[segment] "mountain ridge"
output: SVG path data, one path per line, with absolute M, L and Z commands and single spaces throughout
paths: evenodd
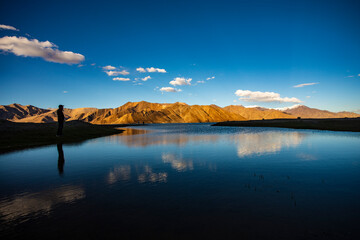
M 349 112 L 340 112 L 336 113 L 328 111 L 308 107 L 303 105 L 299 105 L 295 107 L 285 108 L 281 110 L 258 107 L 254 108 L 247 108 L 241 105 L 230 105 L 223 108 L 213 104 L 209 105 L 190 105 L 181 102 L 169 103 L 154 103 L 143 101 L 138 102 L 128 102 L 123 105 L 116 108 L 106 108 L 102 109 L 92 108 L 78 108 L 74 109 L 64 108 L 65 120 L 78 120 L 95 124 L 118 124 L 141 123 L 188 123 L 211 122 L 237 121 L 271 119 L 290 119 L 299 117 L 304 118 L 331 118 L 360 117 L 360 114 Z M 30 105 L 23 105 L 15 103 L 8 105 L 0 105 L 0 119 L 16 122 L 49 123 L 57 121 L 56 109 L 46 109 L 40 108 Z

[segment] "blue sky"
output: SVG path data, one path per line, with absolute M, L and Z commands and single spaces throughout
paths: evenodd
M 61 1 L 15 1 L 0 2 L 0 104 L 21 103 L 47 108 L 63 104 L 68 108 L 87 107 L 107 108 L 119 106 L 129 101 L 145 101 L 165 103 L 184 102 L 191 104 L 213 104 L 224 106 L 233 104 L 254 105 L 275 108 L 302 104 L 312 107 L 334 111 L 360 111 L 360 1 L 354 1 Z

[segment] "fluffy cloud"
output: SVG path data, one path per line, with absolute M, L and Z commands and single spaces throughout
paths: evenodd
M 142 78 L 143 81 L 146 81 L 152 78 L 149 76 Z
M 105 71 L 105 73 L 109 76 L 114 76 L 125 75 L 129 75 L 129 72 L 125 71 L 127 70 L 117 71 L 113 71 L 109 70 L 111 71 Z
M 145 69 L 145 68 L 140 67 L 135 70 L 142 73 L 149 72 L 153 72 L 166 73 L 166 70 L 164 69 L 156 68 L 152 67 L 148 68 Z
M 130 81 L 130 78 L 126 78 L 116 77 L 112 79 L 115 81 Z
M 7 30 L 19 31 L 19 30 L 12 26 L 6 25 L 4 25 L 0 24 L 0 29 Z
M 174 79 L 174 80 L 169 82 L 169 84 L 174 85 L 172 86 L 183 85 L 191 85 L 192 78 L 184 79 L 186 78 L 181 77 L 177 77 L 175 78 Z
M 319 83 L 304 83 L 302 84 L 301 84 L 293 86 L 295 88 L 304 87 L 305 86 L 309 86 L 314 85 Z
M 140 67 L 135 70 L 137 71 L 143 73 L 147 72 L 146 71 L 144 68 Z
M 84 61 L 85 57 L 83 55 L 69 51 L 60 51 L 56 45 L 48 41 L 41 42 L 36 39 L 30 40 L 24 37 L 18 37 L 14 36 L 12 37 L 6 36 L 0 39 L 0 50 L 6 52 L 10 52 L 18 56 L 31 57 L 40 57 L 47 61 L 52 62 L 59 63 L 74 64 L 78 64 L 83 61 Z
M 301 103 L 302 101 L 294 97 L 290 98 L 287 97 L 283 98 L 280 97 L 280 94 L 273 92 L 263 92 L 257 91 L 241 90 L 237 90 L 234 94 L 240 97 L 239 100 L 241 100 L 249 102 L 282 102 L 280 103 L 286 102 Z
M 196 82 L 198 83 L 205 83 L 205 81 L 201 80 L 199 81 Z
M 155 68 L 153 67 L 149 67 L 151 68 L 146 68 L 147 72 L 153 72 L 166 73 L 166 70 L 165 69 Z
M 215 76 L 211 76 L 213 77 L 209 77 L 205 80 L 207 80 L 215 79 Z
M 297 108 L 303 105 L 297 104 L 294 105 L 289 107 L 275 108 L 274 107 L 275 110 L 284 111 Z
M 261 106 L 256 105 L 250 105 L 248 106 L 243 106 L 246 108 L 257 108 Z
M 162 87 L 160 90 L 160 91 L 165 92 L 180 92 L 183 90 L 179 89 L 176 89 L 172 87 Z
M 110 65 L 108 65 L 101 68 L 104 70 L 114 70 L 117 68 Z

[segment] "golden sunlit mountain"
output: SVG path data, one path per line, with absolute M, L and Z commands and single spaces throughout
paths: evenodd
M 294 117 L 309 118 L 346 118 L 344 117 L 353 118 L 360 117 L 360 114 L 355 113 L 351 112 L 332 112 L 324 110 L 320 110 L 315 108 L 310 108 L 306 106 L 302 105 L 296 105 L 296 106 L 280 109 L 285 113 L 293 115 Z
M 141 102 L 129 102 L 115 109 L 100 109 L 80 119 L 90 123 L 101 124 L 112 124 L 135 123 L 186 123 L 211 122 L 241 120 L 247 120 L 240 115 L 226 111 L 222 108 L 215 105 L 193 105 L 191 106 L 184 103 L 163 104 L 153 103 L 143 101 Z
M 230 112 L 238 114 L 250 120 L 272 119 L 283 118 L 295 118 L 295 116 L 272 109 L 260 108 L 247 108 L 243 106 L 239 105 L 231 105 L 229 106 L 223 108 L 223 109 Z
M 299 117 L 306 118 L 327 118 L 360 117 L 360 114 L 348 112 L 343 112 L 335 113 L 299 105 L 295 107 L 278 110 L 262 108 L 247 108 L 240 105 L 232 105 L 222 108 L 215 105 L 190 105 L 179 102 L 169 104 L 151 103 L 142 101 L 140 102 L 129 102 L 117 108 L 102 109 L 90 108 L 64 109 L 64 113 L 66 120 L 79 120 L 95 124 L 117 124 L 140 123 L 188 123 L 211 122 L 236 121 L 266 119 L 289 118 L 295 118 Z M 16 122 L 23 122 L 44 123 L 57 121 L 56 109 L 45 109 L 39 108 L 29 105 L 25 106 L 18 104 L 10 104 L 12 105 L 0 106 L 0 119 L 4 119 Z
M 0 119 L 4 119 L 12 121 L 18 121 L 18 120 L 34 116 L 42 115 L 41 114 L 50 112 L 51 110 L 39 108 L 29 105 L 24 106 L 19 104 L 13 103 L 15 104 L 5 105 L 0 105 Z

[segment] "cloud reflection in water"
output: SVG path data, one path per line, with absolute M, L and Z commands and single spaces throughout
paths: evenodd
M 131 176 L 131 169 L 130 165 L 125 165 L 127 166 L 123 166 L 115 167 L 114 169 L 110 171 L 107 177 L 107 182 L 110 184 L 112 184 L 118 181 L 119 180 L 126 181 L 130 180 Z
M 305 134 L 298 132 L 288 132 L 266 131 L 268 132 L 250 133 L 246 133 L 234 135 L 231 139 L 237 144 L 237 154 L 239 158 L 254 155 L 261 155 L 267 153 L 275 153 L 279 151 L 285 147 L 291 147 L 299 145 L 302 141 L 305 136 Z
M 138 175 L 138 182 L 140 183 L 144 183 L 148 182 L 155 183 L 157 182 L 162 183 L 166 183 L 167 181 L 168 173 L 164 172 L 156 173 L 153 172 L 152 168 L 147 165 L 145 165 L 144 168 L 144 172 Z
M 163 153 L 162 156 L 162 161 L 165 163 L 170 163 L 172 168 L 180 172 L 181 172 L 194 169 L 193 162 L 192 160 L 186 160 L 184 159 L 180 156 L 176 156 L 175 154 L 167 153 Z
M 72 203 L 78 200 L 85 198 L 85 192 L 83 188 L 79 186 L 70 186 L 62 186 L 58 188 L 32 193 L 27 193 L 14 196 L 0 201 L 0 211 L 1 219 L 7 221 L 11 221 L 15 220 L 19 218 L 25 217 L 31 214 L 41 214 L 45 215 L 49 214 L 56 204 L 65 203 Z

